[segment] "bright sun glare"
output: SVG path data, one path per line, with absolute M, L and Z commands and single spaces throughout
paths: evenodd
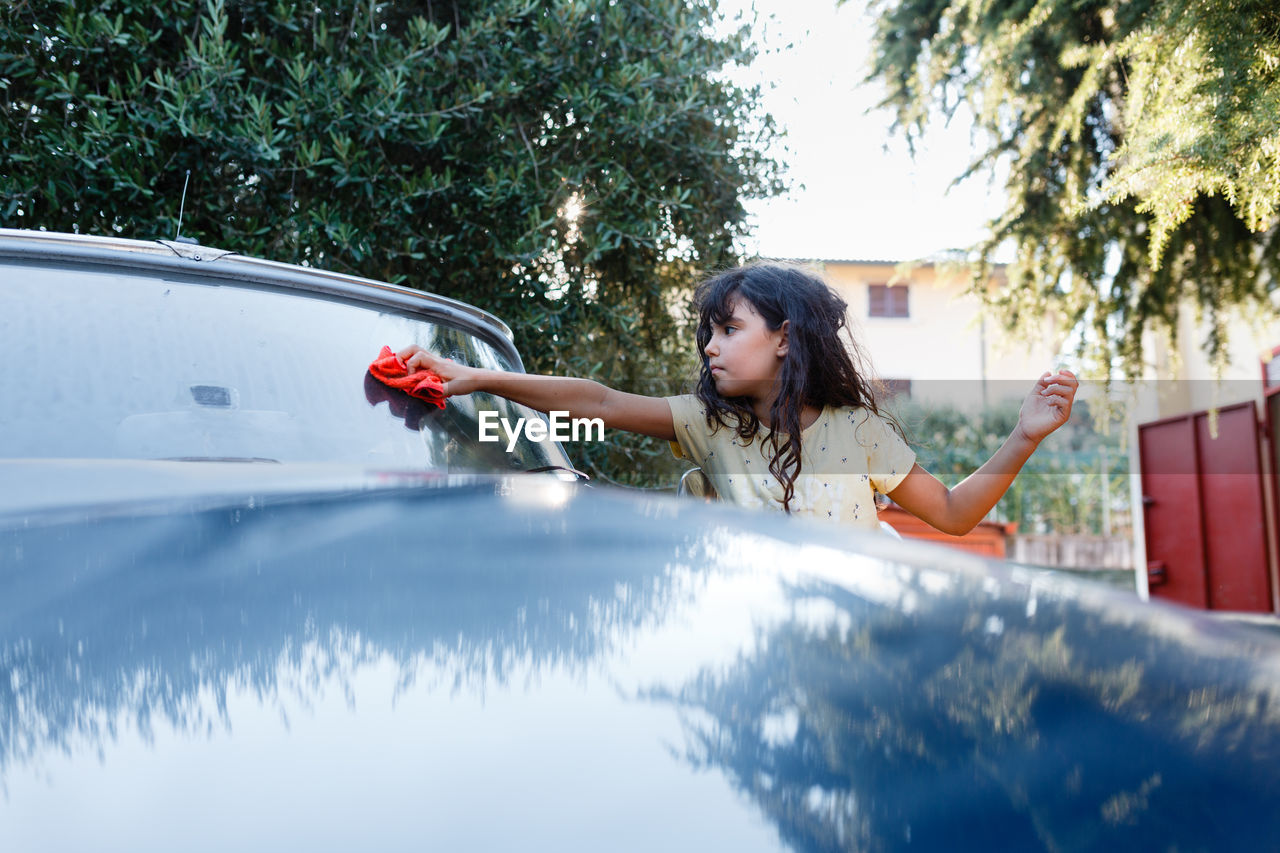
M 571 224 L 576 224 L 583 210 L 583 201 L 580 195 L 575 193 L 570 196 L 561 209 L 561 216 Z
M 581 232 L 578 224 L 584 208 L 583 197 L 575 191 L 568 198 L 560 209 L 559 214 L 565 221 L 567 225 L 565 236 L 567 242 L 572 243 L 576 242 L 580 236 Z

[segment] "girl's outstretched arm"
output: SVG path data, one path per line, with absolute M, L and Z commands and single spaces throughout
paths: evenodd
M 575 418 L 600 418 L 607 429 L 617 429 L 671 441 L 676 438 L 670 406 L 664 398 L 625 393 L 587 379 L 513 373 L 466 366 L 437 356 L 417 346 L 410 346 L 396 353 L 410 371 L 424 369 L 433 371 L 444 380 L 445 396 L 465 395 L 477 391 L 492 393 L 542 412 L 563 411 Z
M 1055 374 L 1044 374 L 1023 403 L 1015 429 L 993 456 L 976 471 L 950 490 L 917 463 L 907 476 L 888 496 L 897 504 L 939 530 L 954 535 L 962 535 L 973 529 L 1005 493 L 1026 461 L 1045 437 L 1067 422 L 1078 386 L 1077 378 L 1070 371 L 1062 370 Z

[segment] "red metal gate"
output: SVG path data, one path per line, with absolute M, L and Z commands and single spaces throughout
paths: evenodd
M 1217 438 L 1210 436 L 1210 412 L 1202 411 L 1140 425 L 1138 439 L 1150 594 L 1200 608 L 1258 612 L 1272 611 L 1271 583 L 1268 556 L 1259 426 L 1254 402 L 1248 402 L 1217 409 Z

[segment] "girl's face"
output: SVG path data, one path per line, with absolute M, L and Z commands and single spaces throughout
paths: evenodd
M 723 397 L 745 397 L 754 400 L 768 399 L 775 392 L 775 382 L 787 351 L 787 323 L 775 331 L 769 329 L 766 322 L 749 300 L 735 296 L 730 303 L 730 315 L 723 324 L 711 323 L 711 338 L 703 349 L 717 392 Z

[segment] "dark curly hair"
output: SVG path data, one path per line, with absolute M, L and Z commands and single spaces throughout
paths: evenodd
M 747 300 L 773 332 L 788 321 L 788 348 L 777 379 L 778 391 L 771 405 L 768 441 L 773 453 L 768 469 L 784 488 L 783 509 L 789 513 L 795 481 L 801 471 L 801 419 L 803 407 L 861 407 L 881 416 L 865 356 L 847 325 L 847 304 L 820 277 L 796 265 L 761 262 L 725 271 L 705 280 L 696 288 L 694 299 L 699 316 L 696 337 L 701 366 L 695 394 L 705 407 L 708 425 L 712 430 L 729 426 L 744 441 L 753 440 L 763 427 L 746 397 L 725 398 L 718 393 L 711 375 L 705 349 L 712 336 L 712 324 L 725 325 L 738 298 Z M 895 430 L 903 432 L 894 419 L 888 418 Z

